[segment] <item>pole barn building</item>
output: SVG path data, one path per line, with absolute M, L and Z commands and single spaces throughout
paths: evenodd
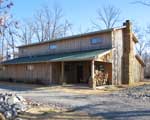
M 0 80 L 6 80 L 18 82 L 37 83 L 49 85 L 54 84 L 61 84 L 65 83 L 71 84 L 82 83 L 87 84 L 91 87 L 94 88 L 99 85 L 103 85 L 105 79 L 106 84 L 120 85 L 123 84 L 131 84 L 143 80 L 143 72 L 144 64 L 140 56 L 136 55 L 134 50 L 135 45 L 138 41 L 132 31 L 132 27 L 130 22 L 131 21 L 127 20 L 122 27 L 109 29 L 93 32 L 77 35 L 66 37 L 48 41 L 37 43 L 27 45 L 19 46 L 19 57 L 11 60 L 4 61 L 1 63 L 0 74 Z

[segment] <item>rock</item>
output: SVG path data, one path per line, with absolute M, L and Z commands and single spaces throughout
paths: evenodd
M 25 111 L 26 110 L 26 106 L 20 103 L 16 104 L 14 104 L 13 108 L 18 112 Z
M 0 94 L 0 111 L 3 115 L 4 116 L 9 120 L 10 118 L 10 120 L 15 118 L 18 114 L 19 113 L 25 111 L 27 109 L 27 105 L 26 101 L 22 96 L 18 96 L 14 94 L 7 93 L 5 94 Z
M 26 100 L 21 96 L 15 96 L 17 97 L 19 101 L 24 102 L 26 102 Z
M 12 105 L 16 103 L 19 103 L 20 102 L 18 98 L 15 96 L 13 96 L 7 99 L 7 103 L 10 105 Z
M 4 114 L 7 119 L 9 119 L 13 118 L 13 112 L 11 111 L 5 111 Z
M 124 97 L 131 98 L 135 99 L 142 102 L 142 101 L 145 102 L 147 101 L 148 103 L 150 100 L 150 85 L 146 85 L 146 84 L 140 86 L 128 88 L 123 90 L 118 93 L 121 94 L 122 98 L 124 95 Z

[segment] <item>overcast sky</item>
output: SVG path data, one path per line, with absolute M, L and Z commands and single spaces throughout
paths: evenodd
M 150 25 L 150 15 L 149 10 L 150 12 L 150 7 L 148 7 L 138 4 L 130 4 L 135 0 L 11 0 L 14 1 L 14 6 L 12 10 L 12 12 L 15 17 L 16 18 L 20 20 L 23 19 L 31 19 L 36 10 L 40 9 L 42 6 L 47 5 L 50 7 L 51 7 L 55 4 L 57 4 L 62 7 L 65 16 L 73 25 L 74 31 L 77 31 L 80 27 L 81 26 L 84 32 L 89 26 L 91 26 L 91 20 L 96 20 L 97 15 L 96 14 L 97 9 L 104 5 L 106 5 L 110 4 L 115 6 L 115 7 L 120 9 L 121 11 L 122 22 L 127 19 L 134 20 L 134 22 L 135 22 L 140 25 L 143 26 L 147 25 L 149 23 Z M 121 22 L 120 25 L 122 25 Z

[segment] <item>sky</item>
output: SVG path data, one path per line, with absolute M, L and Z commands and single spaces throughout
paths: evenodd
M 38 9 L 39 10 L 42 6 L 49 5 L 47 6 L 52 7 L 56 4 L 60 6 L 63 10 L 63 11 L 65 18 L 69 20 L 73 25 L 73 29 L 76 33 L 81 27 L 84 32 L 90 25 L 91 27 L 91 21 L 95 21 L 97 18 L 97 13 L 96 11 L 103 6 L 112 5 L 113 5 L 121 11 L 121 20 L 123 22 L 127 19 L 131 20 L 135 23 L 142 26 L 147 26 L 145 25 L 150 24 L 150 15 L 149 10 L 150 12 L 150 7 L 145 6 L 138 4 L 133 4 L 131 3 L 135 0 L 12 0 L 14 4 L 14 5 L 11 12 L 12 12 L 13 16 L 18 20 L 28 20 L 32 18 L 32 17 Z M 120 23 L 118 26 L 120 26 L 122 25 L 121 21 Z

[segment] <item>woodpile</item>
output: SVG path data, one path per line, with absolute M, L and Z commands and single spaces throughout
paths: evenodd
M 101 71 L 95 70 L 95 74 L 96 86 L 107 85 L 108 83 L 108 73 L 105 73 Z

